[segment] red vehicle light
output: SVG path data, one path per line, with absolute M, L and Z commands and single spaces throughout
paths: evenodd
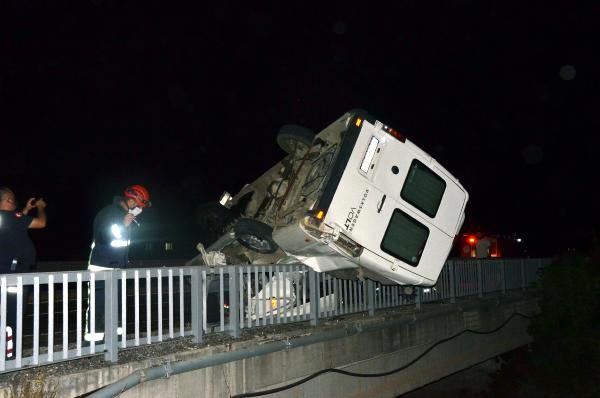
M 386 132 L 398 140 L 405 143 L 406 137 L 399 132 L 391 128 L 388 127 L 384 129 Z

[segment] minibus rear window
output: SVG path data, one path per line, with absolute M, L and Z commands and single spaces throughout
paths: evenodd
M 421 162 L 415 159 L 412 163 L 401 192 L 401 197 L 406 201 L 432 218 L 436 215 L 446 187 L 446 182 L 439 176 Z
M 413 266 L 417 266 L 428 238 L 430 229 L 399 209 L 395 209 L 381 244 L 381 249 L 385 252 Z

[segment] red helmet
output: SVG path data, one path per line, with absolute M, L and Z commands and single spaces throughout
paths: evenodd
M 135 200 L 138 206 L 142 208 L 151 206 L 150 195 L 148 191 L 144 186 L 138 185 L 133 185 L 126 188 L 124 192 L 124 196 L 131 198 Z

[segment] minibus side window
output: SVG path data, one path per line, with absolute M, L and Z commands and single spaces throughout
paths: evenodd
M 401 192 L 401 198 L 432 218 L 436 216 L 440 204 L 446 187 L 446 182 L 439 176 L 421 162 L 415 159 L 411 163 L 409 171 Z

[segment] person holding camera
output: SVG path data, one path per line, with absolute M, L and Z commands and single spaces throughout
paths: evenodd
M 45 210 L 46 204 L 43 198 L 29 198 L 21 211 L 16 211 L 17 205 L 15 194 L 10 188 L 0 186 L 0 274 L 27 272 L 34 268 L 36 259 L 36 249 L 27 232 L 31 228 L 37 229 L 44 228 L 47 222 Z M 13 336 L 13 329 L 16 325 L 17 286 L 8 286 L 7 292 L 6 321 L 6 330 L 8 338 L 13 340 L 7 344 L 6 359 L 13 359 L 12 347 L 16 346 L 16 336 Z M 23 313 L 24 315 L 30 289 L 24 285 L 23 290 Z M 35 217 L 30 216 L 29 212 L 34 208 L 38 209 Z
M 0 273 L 19 272 L 24 272 L 28 271 L 35 266 L 36 250 L 27 232 L 29 228 L 36 229 L 45 228 L 47 221 L 45 210 L 46 204 L 43 198 L 29 198 L 26 203 L 25 207 L 20 211 L 16 211 L 17 205 L 15 194 L 10 188 L 2 187 L 0 189 Z M 28 214 L 33 208 L 38 209 L 35 218 Z

